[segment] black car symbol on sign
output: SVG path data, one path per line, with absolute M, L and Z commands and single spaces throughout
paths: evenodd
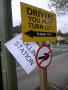
M 44 56 L 39 57 L 39 59 L 43 59 L 47 60 L 49 57 L 50 56 L 49 53 L 44 53 Z

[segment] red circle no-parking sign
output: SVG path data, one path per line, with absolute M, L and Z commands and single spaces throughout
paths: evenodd
M 36 62 L 38 66 L 39 67 L 43 69 L 44 69 L 50 64 L 52 57 L 52 53 L 51 49 L 47 46 L 43 46 L 39 47 L 39 48 L 36 54 Z

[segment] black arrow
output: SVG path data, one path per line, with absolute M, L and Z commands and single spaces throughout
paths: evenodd
M 50 32 L 42 32 L 30 30 L 31 31 L 26 32 L 25 34 L 33 38 L 34 37 L 56 37 L 56 33 Z
M 46 61 L 48 59 L 50 55 L 48 53 L 44 53 L 44 56 L 39 57 L 39 59 L 43 59 L 46 58 Z

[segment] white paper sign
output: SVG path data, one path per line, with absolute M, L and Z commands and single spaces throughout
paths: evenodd
M 21 65 L 21 68 L 22 66 L 24 70 L 28 73 L 30 73 L 36 66 L 35 58 L 36 52 L 39 47 L 35 42 L 23 42 L 22 39 L 22 34 L 19 34 L 19 35 L 15 37 L 11 40 L 6 43 L 5 44 L 6 47 L 15 58 L 17 62 Z

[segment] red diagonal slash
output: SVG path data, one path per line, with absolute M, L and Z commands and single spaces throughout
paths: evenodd
M 44 61 L 46 60 L 49 55 L 49 53 L 52 51 L 50 50 L 47 54 L 39 64 L 40 64 Z

